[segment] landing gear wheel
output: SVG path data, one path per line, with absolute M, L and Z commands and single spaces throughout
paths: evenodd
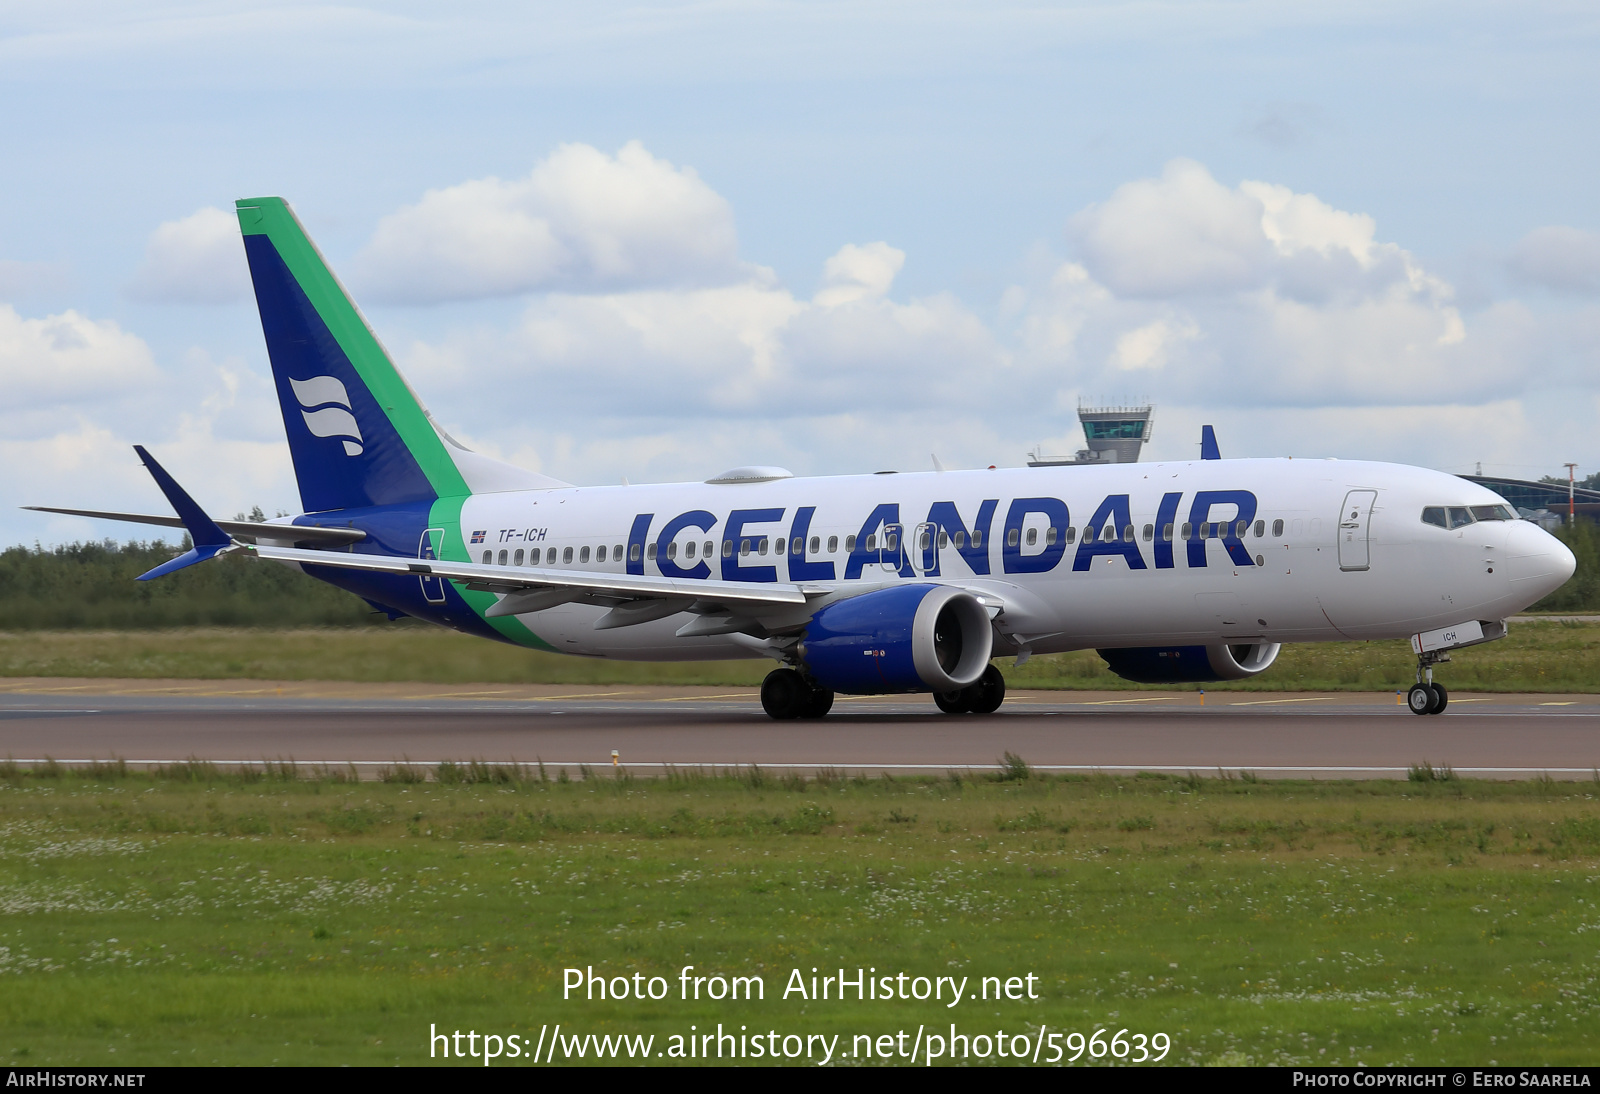
M 964 699 L 966 692 L 965 688 L 949 692 L 936 692 L 932 695 L 938 708 L 943 712 L 949 714 L 968 713 L 968 708 Z
M 1427 713 L 1434 714 L 1438 714 L 1443 712 L 1448 702 L 1448 693 L 1445 687 L 1439 683 L 1435 683 L 1430 686 L 1436 694 L 1436 702 Z
M 1418 682 L 1407 693 L 1407 705 L 1411 712 L 1418 715 L 1432 714 L 1435 704 L 1440 702 L 1432 686 Z
M 766 713 L 775 720 L 789 720 L 802 716 L 806 705 L 811 698 L 811 689 L 800 674 L 794 670 L 785 668 L 775 670 L 767 675 L 761 687 L 761 702 Z
M 1005 696 L 1005 682 L 1003 676 L 998 669 L 991 665 L 986 668 L 979 681 L 960 692 L 967 712 L 977 714 L 991 714 L 1001 706 Z
M 812 688 L 800 712 L 800 718 L 814 719 L 823 717 L 830 711 L 834 701 L 834 691 L 824 688 Z

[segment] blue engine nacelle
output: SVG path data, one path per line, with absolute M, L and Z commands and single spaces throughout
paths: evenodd
M 1278 643 L 1257 642 L 1246 644 L 1216 644 L 1172 647 L 1152 647 L 1096 650 L 1112 672 L 1125 679 L 1141 683 L 1156 684 L 1244 679 L 1262 672 L 1273 663 L 1281 647 Z
M 835 602 L 815 613 L 797 650 L 807 671 L 822 687 L 848 694 L 880 694 L 896 692 L 953 691 L 975 684 L 983 673 L 992 655 L 993 633 L 987 611 L 971 593 L 944 585 L 912 584 L 883 589 Z

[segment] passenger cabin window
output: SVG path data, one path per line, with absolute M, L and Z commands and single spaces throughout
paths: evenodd
M 546 565 L 555 565 L 557 556 L 557 549 L 552 547 L 547 550 L 546 561 Z M 639 548 L 636 545 L 634 549 L 636 559 Z
M 1109 543 L 1115 541 L 1117 534 L 1116 527 L 1108 524 L 1102 529 L 1102 541 Z
M 1465 507 L 1451 507 L 1448 511 L 1450 522 L 1449 528 L 1453 529 L 1466 526 L 1474 523 L 1474 519 L 1469 509 Z
M 1272 531 L 1273 538 L 1282 538 L 1284 531 L 1284 523 L 1282 519 L 1277 519 L 1273 522 Z
M 838 542 L 838 538 L 835 536 L 830 536 L 828 540 L 828 545 L 827 549 L 830 554 L 837 552 Z
M 521 548 L 514 552 L 513 560 L 513 564 L 519 566 L 523 564 L 524 558 L 524 552 Z
M 1265 520 L 1256 520 L 1254 528 L 1254 536 L 1259 539 L 1265 536 Z
M 813 536 L 810 541 L 810 553 L 813 555 L 820 553 L 820 537 Z
M 703 556 L 709 559 L 714 555 L 714 543 L 711 541 L 706 541 L 703 545 Z
M 686 558 L 694 558 L 696 554 L 697 543 L 691 541 L 685 544 L 685 554 Z
M 1031 528 L 1027 530 L 1026 539 L 1027 545 L 1032 546 L 1036 544 L 1037 540 L 1037 529 Z
M 1143 529 L 1143 539 L 1146 543 L 1153 541 L 1154 535 L 1154 526 L 1146 524 Z
M 1066 544 L 1071 544 L 1075 542 L 1076 536 L 1076 530 L 1071 526 L 1069 526 L 1064 529 L 1064 536 Z
M 621 561 L 623 556 L 623 546 L 619 544 L 613 546 L 612 558 L 617 561 Z
M 794 537 L 790 545 L 790 551 L 791 555 L 799 556 L 803 554 L 805 550 L 805 542 L 803 538 L 799 537 Z M 812 553 L 816 553 L 814 545 Z
M 503 566 L 507 564 L 508 560 L 508 554 L 506 550 L 500 550 L 498 557 L 498 564 Z
M 1096 540 L 1098 536 L 1098 530 L 1095 526 L 1089 525 L 1084 527 L 1083 538 L 1086 543 L 1092 542 Z
M 658 544 L 653 542 L 646 545 L 646 560 L 656 560 L 658 552 Z
M 1166 523 L 1163 527 L 1162 536 L 1163 542 L 1172 542 L 1174 535 L 1174 525 L 1171 523 Z
M 845 538 L 845 551 L 848 553 L 854 553 L 856 546 L 856 536 L 850 535 Z
M 1132 543 L 1135 539 L 1135 529 L 1133 525 L 1124 526 L 1123 533 L 1123 541 L 1126 543 Z
M 762 537 L 758 542 L 758 555 L 765 556 L 768 552 L 768 541 L 766 537 Z
M 954 535 L 953 540 L 955 547 L 959 550 L 965 546 L 966 535 L 964 531 L 958 530 Z
M 884 546 L 884 550 L 889 551 L 893 551 L 897 549 L 898 543 L 898 536 L 892 533 L 885 535 Z
M 1058 536 L 1058 529 L 1053 526 L 1046 530 L 1045 544 L 1049 545 L 1053 545 L 1057 542 Z
M 677 555 L 677 545 L 675 541 L 669 543 L 666 548 L 666 557 L 670 560 L 676 559 Z
M 1019 544 L 1019 530 L 1014 528 L 1008 531 L 1006 541 L 1008 546 L 1015 547 Z
M 636 562 L 640 560 L 641 554 L 641 546 L 635 543 L 630 546 L 629 555 L 630 561 Z M 553 562 L 553 549 L 551 554 Z
M 740 541 L 740 550 L 739 552 L 741 556 L 748 556 L 751 551 L 751 541 L 748 539 L 744 539 Z
M 607 559 L 607 548 L 604 544 L 597 549 L 596 562 L 605 562 Z
M 1193 533 L 1193 527 L 1191 523 L 1185 522 L 1181 528 L 1181 540 L 1186 541 L 1191 540 Z
M 1235 525 L 1235 539 L 1244 539 L 1248 528 L 1248 522 L 1241 520 Z
M 579 556 L 579 561 L 582 565 L 588 563 L 590 559 L 590 549 L 587 545 L 581 548 Z
M 923 531 L 919 537 L 917 549 L 924 552 L 928 551 L 931 547 L 932 543 L 932 538 L 931 533 L 927 531 Z
M 777 555 L 785 555 L 788 541 L 785 538 L 779 537 L 774 539 L 774 550 Z
M 1198 528 L 1198 538 L 1203 541 L 1208 539 L 1210 535 L 1211 526 L 1209 522 L 1201 522 Z
M 492 551 L 484 551 L 482 557 L 482 563 L 487 565 L 492 563 L 493 554 Z
M 733 542 L 730 540 L 724 540 L 722 544 L 722 557 L 727 558 L 732 557 L 733 551 Z
M 571 564 L 573 557 L 573 548 L 569 546 L 563 549 L 562 556 L 562 562 L 564 565 Z
M 938 543 L 941 550 L 949 546 L 949 537 L 946 531 L 941 528 L 938 535 Z

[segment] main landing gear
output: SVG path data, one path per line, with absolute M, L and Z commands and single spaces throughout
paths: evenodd
M 944 693 L 934 692 L 934 700 L 940 710 L 949 714 L 969 713 L 978 714 L 991 714 L 999 708 L 1005 698 L 1005 680 L 998 669 L 990 664 L 977 682 L 963 689 Z
M 1417 681 L 1410 689 L 1407 696 L 1407 705 L 1411 712 L 1418 715 L 1438 714 L 1443 712 L 1448 702 L 1448 692 L 1444 686 L 1433 681 L 1433 666 L 1438 663 L 1448 661 L 1448 655 L 1441 652 L 1433 652 L 1419 655 L 1417 673 Z
M 781 667 L 768 674 L 761 687 L 761 702 L 766 713 L 775 720 L 789 720 L 797 718 L 821 718 L 829 712 L 834 700 L 834 693 L 830 690 L 814 686 L 796 670 Z

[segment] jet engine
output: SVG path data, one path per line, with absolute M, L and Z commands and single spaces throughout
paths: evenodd
M 987 611 L 972 594 L 952 587 L 932 584 L 909 584 L 878 590 L 832 603 L 814 614 L 797 651 L 807 671 L 822 687 L 847 694 L 875 694 L 924 691 L 949 692 L 975 684 L 988 665 L 992 653 L 993 633 Z
M 1125 679 L 1141 683 L 1156 684 L 1245 679 L 1258 674 L 1272 665 L 1281 647 L 1279 643 L 1256 642 L 1252 643 L 1218 643 L 1206 645 L 1109 649 L 1096 650 L 1113 673 Z

